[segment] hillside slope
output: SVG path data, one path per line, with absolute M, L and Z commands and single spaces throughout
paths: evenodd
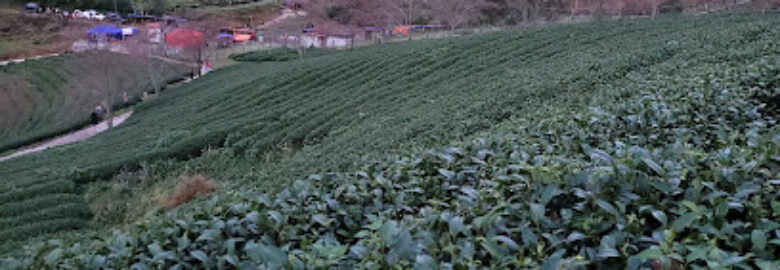
M 530 31 L 510 31 L 452 39 L 381 45 L 281 64 L 241 64 L 215 72 L 187 86 L 167 92 L 161 98 L 141 105 L 132 118 L 116 129 L 84 142 L 0 164 L 2 178 L 0 208 L 4 217 L 0 226 L 0 239 L 19 240 L 39 233 L 82 227 L 88 222 L 88 213 L 75 195 L 73 205 L 59 208 L 57 195 L 79 193 L 73 182 L 85 183 L 110 177 L 121 169 L 133 170 L 156 160 L 197 158 L 204 148 L 218 148 L 231 158 L 211 165 L 214 170 L 235 173 L 227 180 L 248 187 L 273 188 L 288 184 L 294 179 L 314 172 L 358 170 L 374 163 L 361 161 L 364 156 L 387 157 L 413 149 L 437 147 L 487 134 L 513 136 L 527 152 L 540 156 L 549 151 L 568 151 L 583 144 L 614 147 L 615 140 L 646 147 L 673 143 L 653 136 L 685 134 L 684 129 L 705 128 L 709 125 L 729 126 L 753 116 L 736 115 L 725 122 L 709 118 L 714 109 L 696 104 L 697 96 L 678 96 L 686 93 L 711 95 L 712 88 L 750 86 L 751 81 L 738 75 L 753 72 L 763 88 L 775 92 L 779 34 L 773 26 L 780 18 L 769 15 L 725 15 L 696 18 L 666 18 L 653 21 L 630 21 L 549 27 Z M 705 114 L 685 122 L 665 115 L 667 106 L 649 99 L 655 95 L 683 100 L 682 106 L 691 106 Z M 442 181 L 431 163 L 409 164 L 409 175 Z M 502 250 L 517 248 L 501 237 L 479 251 L 482 258 L 498 257 Z M 690 138 L 698 149 L 720 148 L 734 142 L 722 140 L 716 132 L 701 143 L 699 137 Z M 560 178 L 571 169 L 565 162 L 539 170 L 560 170 L 560 174 L 539 177 Z M 350 229 L 340 241 L 354 241 L 353 229 L 371 225 L 362 221 L 359 225 L 345 223 Z M 272 237 L 278 246 L 299 241 L 283 237 L 300 234 L 280 233 Z M 751 110 L 757 108 L 749 96 L 737 96 L 733 101 Z M 606 116 L 621 110 L 627 110 L 615 117 L 629 122 L 609 126 Z M 600 104 L 610 108 L 605 113 L 589 112 L 589 107 Z M 648 114 L 648 120 L 633 120 L 624 112 Z M 608 160 L 600 151 L 585 150 L 590 158 Z M 313 189 L 328 192 L 334 187 L 326 182 Z M 764 123 L 757 135 L 766 135 L 773 128 Z M 616 211 L 615 206 L 598 203 L 608 214 Z M 281 205 L 257 206 L 264 214 Z M 401 254 L 404 262 L 414 262 L 414 254 Z M 161 261 L 143 261 L 149 264 L 169 265 L 164 256 Z M 713 72 L 723 62 L 729 73 Z M 268 260 L 243 253 L 241 259 Z M 553 232 L 538 224 L 535 233 Z M 314 200 L 307 211 L 322 210 Z M 176 226 L 165 219 L 155 226 Z M 217 218 L 229 219 L 232 214 L 221 212 Z M 760 69 L 751 66 L 760 60 L 766 62 Z M 496 231 L 487 230 L 478 234 L 495 236 Z M 83 216 L 66 215 L 72 211 L 82 211 Z M 288 228 L 294 227 L 305 220 L 294 220 Z M 217 211 L 211 206 L 195 212 Z M 775 147 L 761 150 L 776 155 Z M 542 167 L 546 158 L 532 163 Z M 633 129 L 640 130 L 643 136 L 634 136 Z M 391 170 L 379 165 L 373 171 Z M 727 76 L 727 81 L 707 76 Z M 579 148 L 573 156 L 583 158 Z M 401 186 L 409 179 L 396 179 Z M 278 158 L 278 152 L 293 152 Z M 490 192 L 487 187 L 479 187 L 480 192 Z M 491 198 L 501 202 L 503 194 Z M 547 258 L 547 250 L 536 258 Z M 651 170 L 659 167 L 649 160 Z M 375 214 L 386 215 L 384 207 Z M 409 209 L 423 209 L 417 203 Z M 235 231 L 237 237 L 248 232 Z M 501 146 L 504 153 L 513 151 Z M 301 217 L 316 216 L 308 212 Z
M 0 67 L 0 123 L 0 153 L 31 143 L 46 139 L 82 126 L 89 122 L 90 114 L 108 91 L 102 88 L 111 87 L 121 89 L 113 93 L 111 103 L 121 107 L 123 100 L 122 92 L 127 92 L 130 100 L 136 103 L 142 92 L 153 90 L 149 82 L 149 68 L 159 66 L 159 70 L 164 71 L 159 76 L 163 81 L 181 77 L 188 71 L 187 67 L 164 63 L 148 63 L 140 60 L 136 57 L 118 54 L 105 55 L 92 53 L 81 53 L 51 57 Z M 106 75 L 105 68 L 117 74 Z M 99 60 L 104 57 L 111 59 L 107 61 Z

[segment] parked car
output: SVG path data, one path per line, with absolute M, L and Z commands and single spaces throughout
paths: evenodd
M 114 12 L 109 12 L 107 13 L 106 13 L 105 17 L 108 21 L 121 23 L 124 22 L 124 18 L 119 14 Z
M 40 7 L 38 4 L 30 2 L 24 5 L 24 8 L 27 13 L 38 13 L 38 11 Z
M 99 14 L 94 10 L 87 10 L 79 13 L 79 18 L 91 19 L 97 14 Z
M 103 14 L 101 13 L 97 13 L 92 16 L 92 19 L 95 19 L 101 21 L 105 19 L 107 17 Z

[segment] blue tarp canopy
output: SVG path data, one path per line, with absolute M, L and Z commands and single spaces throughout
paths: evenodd
M 94 35 L 105 35 L 113 37 L 118 39 L 122 39 L 122 29 L 119 28 L 115 26 L 109 25 L 101 25 L 87 30 L 87 34 L 91 36 Z

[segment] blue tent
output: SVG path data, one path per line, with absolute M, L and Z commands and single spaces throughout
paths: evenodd
M 122 39 L 122 29 L 119 28 L 111 25 L 101 25 L 87 30 L 87 35 L 92 36 L 104 35 L 118 39 Z
M 35 3 L 30 2 L 30 3 L 25 4 L 24 8 L 25 7 L 27 9 L 38 9 L 39 5 Z

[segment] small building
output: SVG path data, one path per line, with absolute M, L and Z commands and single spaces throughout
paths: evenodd
M 329 35 L 321 34 L 317 32 L 313 32 L 304 34 L 300 38 L 300 46 L 310 48 L 312 47 L 317 48 L 347 48 L 352 43 L 353 37 L 345 35 Z
M 328 48 L 345 48 L 349 46 L 351 42 L 352 38 L 352 37 L 347 36 L 332 35 L 325 37 L 325 47 Z
M 162 29 L 160 23 L 147 23 L 146 25 L 147 33 L 147 37 L 150 43 L 162 43 L 163 39 Z
M 309 48 L 310 47 L 318 48 L 322 48 L 325 44 L 325 36 L 317 33 L 305 33 L 301 38 L 301 46 Z
M 389 31 L 385 28 L 379 27 L 365 27 L 363 28 L 364 34 L 364 39 L 367 41 L 377 40 L 381 40 L 384 36 L 388 35 Z

